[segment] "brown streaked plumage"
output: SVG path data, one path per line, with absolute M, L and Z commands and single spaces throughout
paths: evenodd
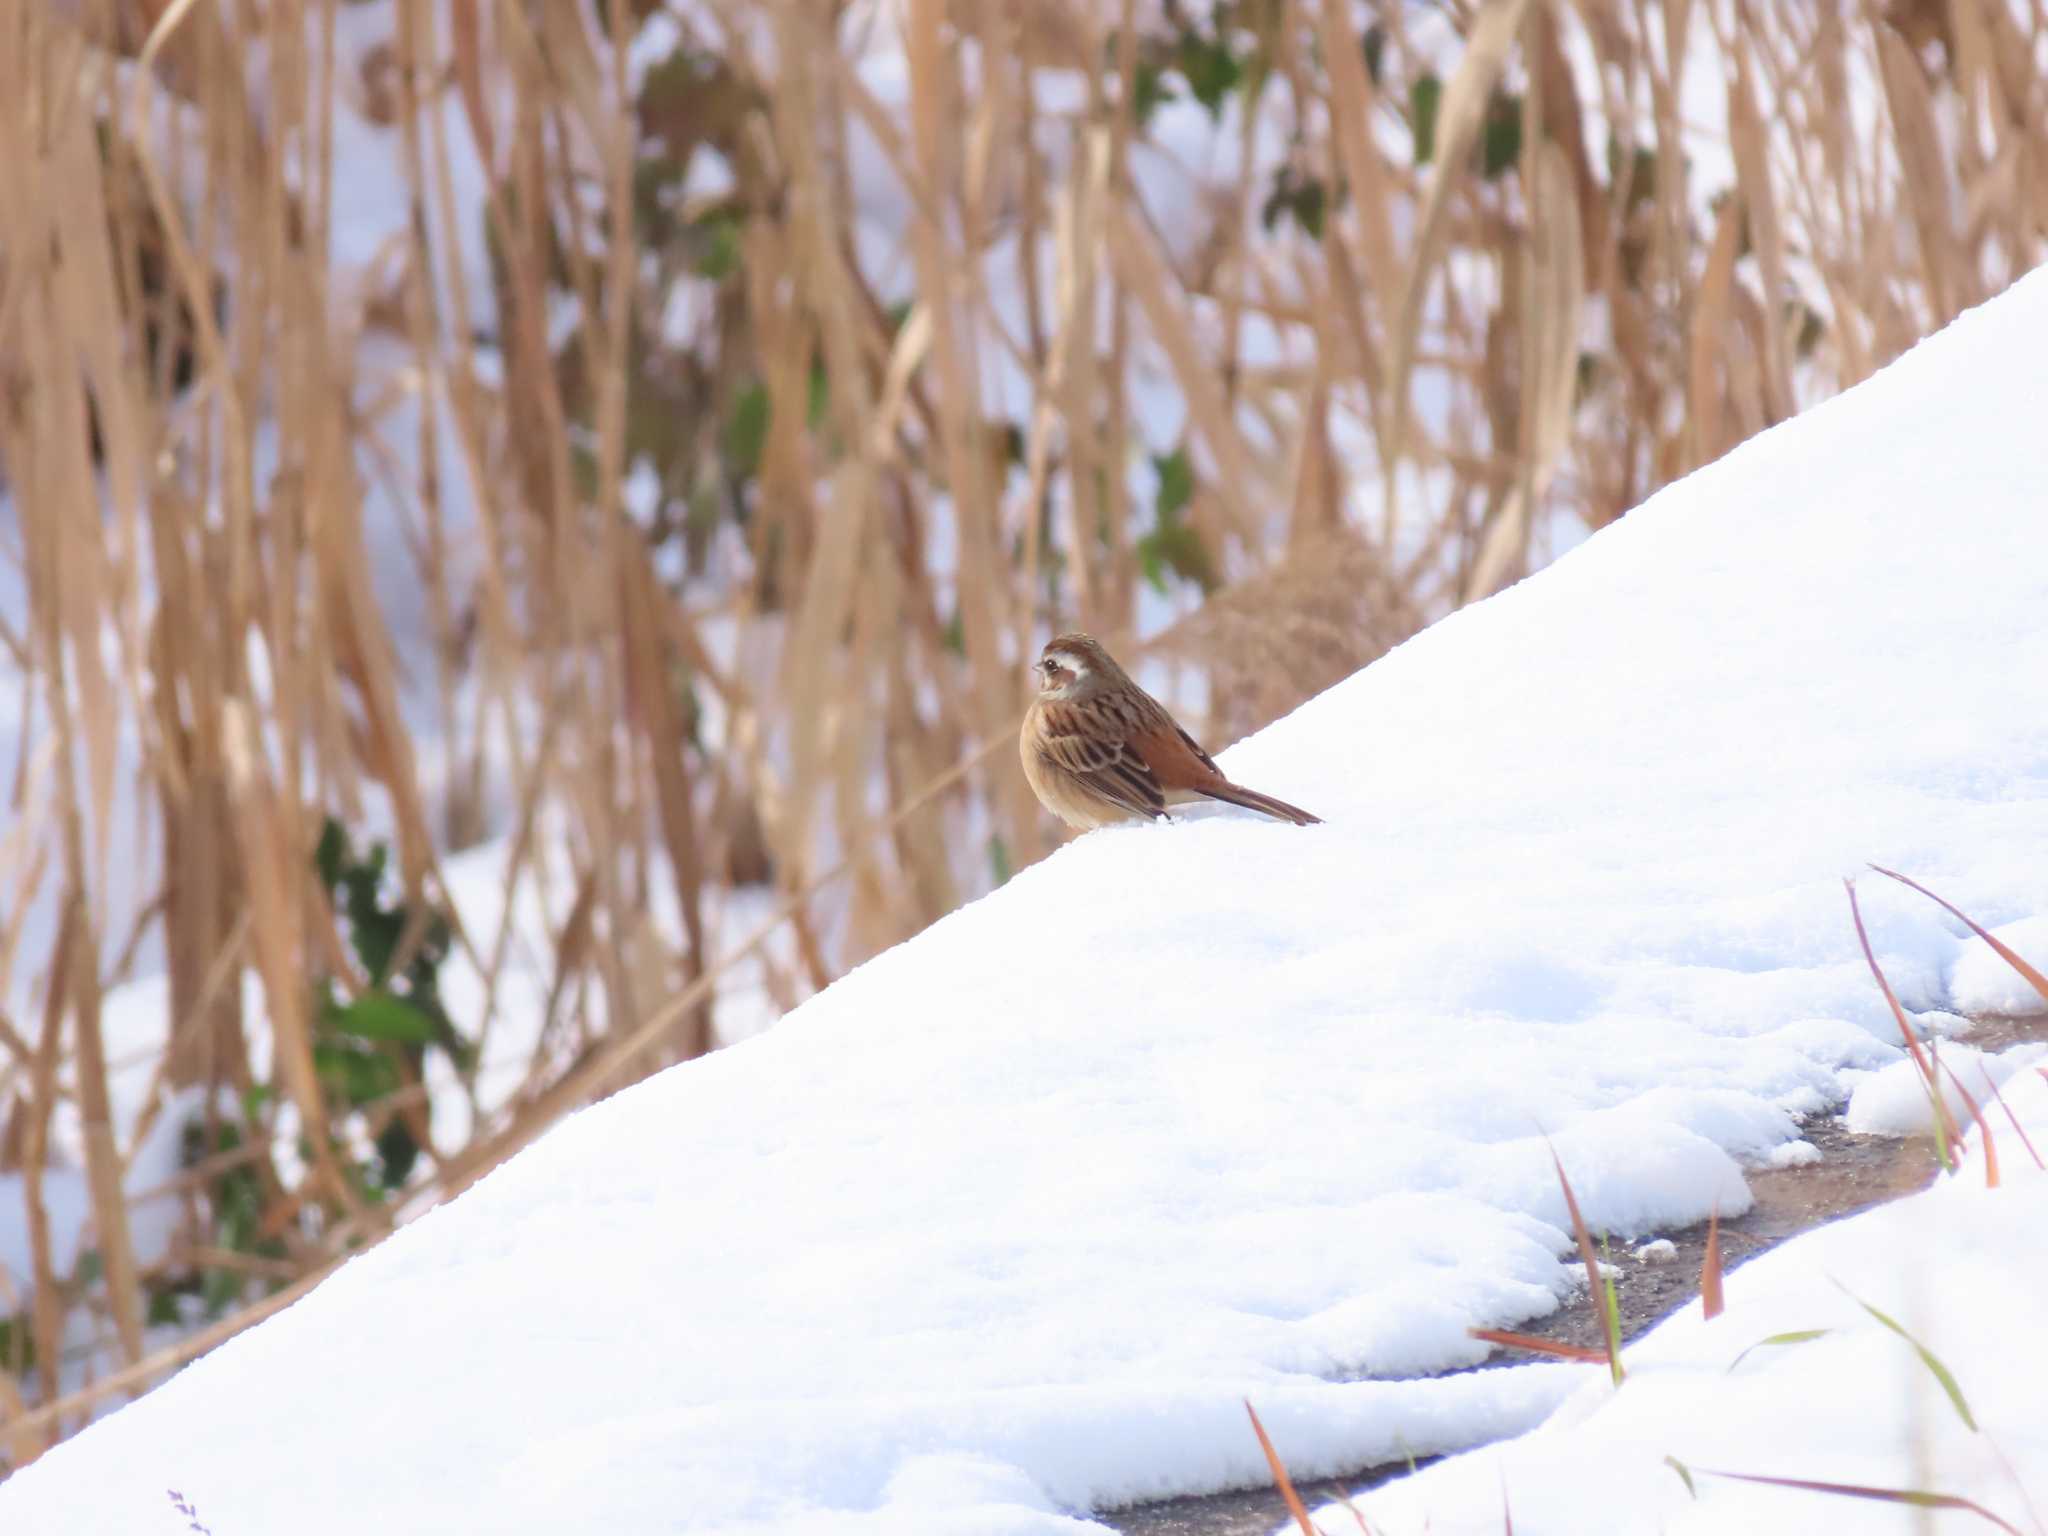
M 1065 823 L 1082 831 L 1134 818 L 1163 818 L 1167 806 L 1203 797 L 1228 802 L 1298 825 L 1317 823 L 1321 818 L 1275 798 L 1233 783 L 1223 775 L 1207 752 L 1088 635 L 1068 632 L 1048 642 L 1034 668 L 1040 690 L 1026 718 L 1019 742 L 1024 771 L 1038 799 Z

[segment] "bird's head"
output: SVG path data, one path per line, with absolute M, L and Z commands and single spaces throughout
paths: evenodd
M 1109 681 L 1117 672 L 1116 664 L 1092 637 L 1077 631 L 1057 636 L 1046 644 L 1033 668 L 1041 696 L 1058 699 L 1070 698 L 1080 691 Z

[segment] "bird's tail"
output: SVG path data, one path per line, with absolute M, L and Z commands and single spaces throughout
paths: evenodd
M 1296 825 L 1320 824 L 1322 819 L 1300 808 L 1270 796 L 1227 781 L 1219 785 L 1205 788 L 1202 792 L 1215 799 L 1235 804 Z

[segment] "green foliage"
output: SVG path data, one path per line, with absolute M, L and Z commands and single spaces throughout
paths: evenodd
M 728 473 L 737 481 L 744 482 L 752 479 L 758 474 L 769 423 L 771 407 L 766 387 L 759 379 L 746 383 L 735 396 L 724 428 L 722 446 Z
M 1371 83 L 1376 86 L 1382 83 L 1387 35 L 1384 25 L 1375 21 L 1366 28 L 1362 41 L 1362 51 L 1366 69 Z
M 1818 312 L 1803 301 L 1795 300 L 1788 307 L 1788 318 L 1794 337 L 1794 351 L 1800 359 L 1808 358 L 1826 335 L 1826 322 Z
M 693 252 L 692 266 L 697 275 L 714 282 L 721 282 L 738 273 L 741 256 L 741 216 L 731 207 L 722 207 L 702 215 L 689 225 L 690 247 Z
M 237 1157 L 248 1141 L 243 1126 L 224 1116 L 210 1130 L 196 1119 L 183 1126 L 180 1164 L 187 1169 L 218 1159 L 227 1165 L 205 1184 L 212 1228 L 206 1240 L 212 1248 L 263 1260 L 284 1261 L 289 1255 L 278 1235 L 264 1233 L 265 1189 L 253 1158 Z M 242 1303 L 250 1277 L 240 1269 L 223 1265 L 208 1265 L 159 1277 L 149 1285 L 145 1315 L 151 1326 L 184 1325 L 190 1322 L 189 1301 L 208 1320 L 216 1320 Z
M 1312 239 L 1320 239 L 1323 231 L 1329 190 L 1323 179 L 1297 172 L 1292 165 L 1283 163 L 1275 175 L 1273 186 L 1261 208 L 1261 226 L 1270 231 L 1282 217 L 1289 217 Z
M 1520 157 L 1523 139 L 1523 102 L 1520 95 L 1496 90 L 1489 97 L 1479 144 L 1480 174 L 1488 181 L 1494 180 L 1516 164 Z
M 1434 73 L 1421 75 L 1411 84 L 1409 94 L 1409 112 L 1415 165 L 1420 166 L 1430 164 L 1435 154 L 1437 118 L 1442 96 L 1442 82 Z
M 1216 119 L 1220 118 L 1226 98 L 1245 81 L 1245 67 L 1219 25 L 1216 36 L 1205 38 L 1191 28 L 1182 30 L 1175 52 L 1176 63 L 1194 98 Z
M 1178 99 L 1162 66 L 1141 61 L 1134 67 L 1133 88 L 1133 112 L 1138 126 L 1145 127 L 1158 107 L 1167 102 Z
M 316 981 L 314 1063 L 326 1093 L 343 1109 L 373 1108 L 421 1079 L 427 1050 L 438 1047 L 464 1072 L 470 1066 L 470 1052 L 448 1018 L 438 996 L 438 973 L 451 948 L 452 932 L 444 915 L 389 898 L 385 888 L 387 849 L 380 842 L 359 858 L 338 821 L 328 818 L 315 853 L 315 868 L 330 893 L 369 985 L 354 997 L 343 997 L 329 977 Z M 408 1118 L 391 1113 L 374 1139 L 375 1159 L 351 1170 L 367 1198 L 376 1199 L 403 1186 L 421 1151 Z
M 1641 205 L 1654 201 L 1657 183 L 1657 156 L 1654 149 L 1641 146 L 1625 151 L 1617 140 L 1610 136 L 1607 147 L 1606 158 L 1609 186 L 1620 188 L 1626 180 L 1625 210 L 1632 213 Z
M 0 1368 L 18 1380 L 34 1368 L 37 1358 L 29 1316 L 24 1312 L 0 1318 Z
M 1005 841 L 999 833 L 990 835 L 988 849 L 993 886 L 999 887 L 1006 883 L 1014 872 L 1013 862 Z
M 1496 88 L 1489 96 L 1476 149 L 1476 169 L 1485 180 L 1495 180 L 1518 162 L 1522 145 L 1522 96 Z M 1441 79 L 1431 72 L 1412 81 L 1409 93 L 1409 113 L 1415 165 L 1423 167 L 1435 159 L 1443 86 Z
M 1137 539 L 1135 549 L 1145 580 L 1162 594 L 1168 592 L 1168 575 L 1197 584 L 1205 594 L 1220 584 L 1211 557 L 1198 532 L 1183 518 L 1194 489 L 1193 469 L 1184 445 L 1167 455 L 1152 457 L 1158 480 L 1152 529 Z

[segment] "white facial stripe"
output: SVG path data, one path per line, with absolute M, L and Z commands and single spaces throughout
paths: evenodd
M 1087 669 L 1080 659 L 1071 653 L 1060 651 L 1050 653 L 1050 657 L 1058 666 L 1075 674 L 1077 678 L 1087 675 Z

